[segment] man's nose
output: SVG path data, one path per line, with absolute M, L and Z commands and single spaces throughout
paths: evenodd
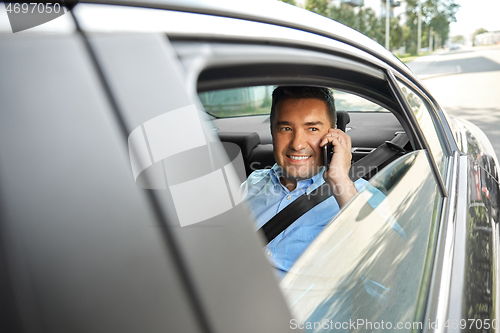
M 307 147 L 307 144 L 305 136 L 303 132 L 304 131 L 294 131 L 293 134 L 292 139 L 290 143 L 290 146 L 293 150 L 298 151 L 299 151 Z

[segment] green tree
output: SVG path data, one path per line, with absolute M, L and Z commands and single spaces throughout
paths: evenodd
M 356 15 L 352 7 L 346 4 L 342 3 L 338 7 L 334 6 L 329 9 L 328 13 L 328 17 L 338 22 L 355 29 L 359 25 L 356 19 Z
M 452 38 L 452 43 L 459 44 L 461 44 L 465 42 L 465 37 L 462 35 L 457 35 Z
M 455 15 L 460 6 L 454 2 L 456 0 L 421 0 L 422 8 L 422 46 L 428 44 L 431 26 L 433 31 L 433 35 L 438 36 L 437 40 L 441 42 L 446 41 L 448 37 L 451 22 L 456 22 L 456 18 Z M 417 52 L 416 47 L 417 44 L 418 24 L 419 0 L 407 0 L 406 14 L 408 18 L 406 24 L 410 31 L 410 34 L 405 39 L 407 50 L 414 54 Z M 434 45 L 438 47 L 442 45 Z
M 378 42 L 383 43 L 384 39 L 385 27 L 381 19 L 378 18 L 373 10 L 362 6 L 358 7 L 357 13 L 353 8 L 353 7 L 343 3 L 338 6 L 334 6 L 329 9 L 328 13 L 329 13 L 328 17 L 352 28 L 364 34 Z
M 402 34 L 403 36 L 401 46 L 405 46 L 406 47 L 406 51 L 407 53 L 411 53 L 410 50 L 411 44 L 410 44 L 407 42 L 411 40 L 411 32 L 412 32 L 410 28 L 407 24 L 404 24 L 402 27 Z M 415 45 L 415 50 L 416 48 L 416 43 Z
M 444 13 L 440 12 L 437 15 L 432 18 L 429 25 L 429 29 L 432 27 L 433 30 L 435 35 L 439 36 L 439 40 L 444 41 L 446 41 L 448 38 L 450 30 L 450 23 L 451 23 Z
M 355 29 L 373 39 L 383 45 L 385 38 L 385 23 L 381 19 L 377 17 L 375 12 L 370 8 L 361 6 L 356 17 L 357 24 L 354 27 Z
M 476 29 L 474 33 L 474 36 L 484 33 L 488 32 L 489 31 L 483 28 L 478 28 L 480 29 Z
M 313 12 L 323 15 L 352 28 L 360 32 L 382 44 L 385 40 L 385 20 L 378 18 L 375 12 L 371 8 L 362 6 L 355 8 L 342 2 L 339 6 L 329 6 L 329 1 L 325 0 L 307 0 L 305 8 Z M 399 22 L 399 18 L 392 18 L 390 23 L 391 25 L 391 48 L 399 47 L 404 39 L 403 29 Z
M 305 9 L 324 16 L 328 16 L 328 1 L 326 0 L 307 0 L 305 5 Z
M 390 20 L 390 48 L 393 49 L 398 48 L 403 45 L 404 39 L 404 31 L 403 27 L 400 23 L 400 18 L 398 17 L 392 17 Z M 385 34 L 385 29 L 384 32 Z
M 296 6 L 296 1 L 294 0 L 278 0 L 282 2 L 283 2 Z
M 473 34 L 472 38 L 473 42 L 473 45 L 476 45 L 475 39 L 477 35 L 488 32 L 489 31 L 483 28 L 479 28 L 478 30 L 477 28 Z

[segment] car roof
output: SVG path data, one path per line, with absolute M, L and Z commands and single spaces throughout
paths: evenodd
M 177 11 L 218 16 L 271 24 L 301 30 L 330 38 L 355 47 L 385 62 L 413 81 L 419 82 L 409 68 L 390 52 L 377 42 L 353 29 L 328 18 L 289 4 L 274 0 L 259 0 L 245 1 L 223 0 L 143 0 L 118 0 L 84 1 L 79 2 L 86 2 L 166 9 Z

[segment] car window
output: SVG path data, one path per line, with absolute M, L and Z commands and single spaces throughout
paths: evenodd
M 226 89 L 222 90 L 199 93 L 199 97 L 207 113 L 219 118 L 256 115 L 265 115 L 270 113 L 272 97 L 273 86 L 258 86 L 254 87 L 248 87 L 232 89 Z
M 411 109 L 429 145 L 429 148 L 442 177 L 444 177 L 445 169 L 445 161 L 444 154 L 445 148 L 444 144 L 440 139 L 436 127 L 437 127 L 435 121 L 431 115 L 431 106 L 417 93 L 412 89 L 403 83 L 398 81 L 399 86 Z
M 217 118 L 225 118 L 242 116 L 261 115 L 269 115 L 272 101 L 272 93 L 275 86 L 267 86 L 260 86 L 228 89 L 199 93 L 199 97 L 207 113 Z M 357 95 L 350 93 L 332 89 L 335 101 L 336 111 L 363 112 L 390 112 L 381 106 Z
M 341 91 L 337 90 L 333 90 L 333 94 L 335 99 L 335 104 L 336 110 L 340 111 L 357 112 L 390 112 L 385 108 L 364 98 L 351 93 Z
M 441 197 L 425 151 L 415 151 L 399 158 L 371 179 L 369 184 L 350 203 L 323 231 L 300 258 L 280 283 L 297 326 L 311 332 L 343 331 L 389 331 L 395 329 L 409 331 L 420 324 L 414 321 L 421 306 L 421 285 L 428 273 L 426 263 L 430 236 L 437 224 L 440 214 Z M 351 322 L 357 323 L 353 329 Z

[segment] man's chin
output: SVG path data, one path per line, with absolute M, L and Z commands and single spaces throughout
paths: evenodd
M 291 166 L 282 168 L 282 172 L 283 177 L 290 179 L 293 179 L 297 181 L 308 179 L 312 177 L 318 173 L 320 171 L 321 167 L 303 167 L 299 168 L 295 167 L 289 167 Z

